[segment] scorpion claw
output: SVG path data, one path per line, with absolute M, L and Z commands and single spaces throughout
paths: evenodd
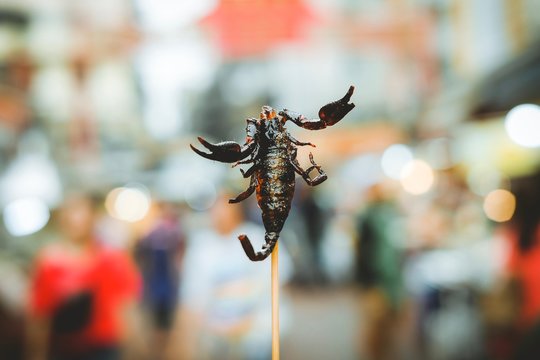
M 199 155 L 203 157 L 208 159 L 215 160 L 212 156 L 212 154 L 209 154 L 199 150 L 192 145 L 190 144 L 191 149 Z
M 206 148 L 210 150 L 210 153 L 204 152 L 196 148 L 190 144 L 190 146 L 194 152 L 203 157 L 212 160 L 229 163 L 240 161 L 252 153 L 255 148 L 255 143 L 248 144 L 242 147 L 237 142 L 227 141 L 215 144 L 210 143 L 201 137 L 198 137 L 199 142 Z
M 230 152 L 240 152 L 241 148 L 239 144 L 231 141 L 227 141 L 216 144 L 214 144 L 210 143 L 203 138 L 202 137 L 198 137 L 199 142 L 205 147 L 210 150 L 214 152 L 221 152 L 221 153 L 229 151 Z
M 355 107 L 355 103 L 349 103 L 351 97 L 353 93 L 355 88 L 354 86 L 350 86 L 348 91 L 343 98 L 337 101 L 328 104 L 322 107 L 319 111 L 319 118 L 328 126 L 333 125 L 341 120 L 348 113 Z
M 354 91 L 355 87 L 352 85 L 351 85 L 348 90 L 348 91 L 344 97 L 339 101 L 347 103 L 349 102 L 352 95 Z

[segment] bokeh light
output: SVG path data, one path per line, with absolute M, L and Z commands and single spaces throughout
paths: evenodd
M 30 235 L 39 231 L 48 223 L 50 216 L 49 209 L 43 200 L 36 198 L 21 198 L 11 202 L 5 207 L 3 215 L 4 223 L 7 230 L 12 236 L 21 236 Z
M 46 203 L 49 207 L 54 208 L 60 203 L 62 196 L 62 188 L 60 176 L 57 167 L 51 159 L 46 156 L 39 154 L 26 154 L 16 158 L 7 168 L 0 179 L 0 198 L 4 204 L 20 199 L 27 198 L 35 198 L 40 199 Z
M 405 166 L 413 160 L 413 154 L 409 147 L 405 145 L 401 144 L 395 144 L 388 147 L 384 152 L 381 159 L 381 166 L 383 171 L 385 175 L 393 179 L 399 179 L 401 173 Z
M 505 120 L 505 124 L 506 130 L 510 139 L 519 145 L 525 147 L 540 147 L 540 106 L 532 104 L 523 104 L 515 107 L 511 110 L 508 113 Z
M 107 211 L 112 217 L 129 222 L 136 222 L 143 219 L 147 214 L 150 208 L 151 200 L 149 195 L 145 188 L 140 186 L 126 186 L 111 190 L 107 196 L 105 204 Z
M 406 192 L 416 195 L 422 194 L 430 190 L 435 180 L 435 176 L 431 167 L 424 161 L 416 159 L 406 164 L 401 173 L 400 182 Z
M 485 197 L 483 207 L 485 213 L 488 218 L 494 221 L 499 222 L 503 222 L 507 221 L 511 219 L 514 213 L 516 205 L 516 200 L 514 195 L 510 191 L 502 189 L 498 189 L 491 192 Z

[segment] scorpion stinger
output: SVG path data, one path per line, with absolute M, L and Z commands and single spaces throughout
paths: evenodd
M 246 135 L 246 142 L 243 146 L 231 141 L 212 144 L 199 137 L 201 144 L 211 152 L 203 152 L 191 146 L 196 153 L 206 158 L 223 162 L 236 163 L 232 166 L 254 164 L 245 171 L 240 169 L 244 178 L 250 178 L 250 185 L 246 190 L 234 198 L 229 200 L 230 203 L 239 203 L 255 193 L 262 212 L 262 219 L 265 229 L 265 243 L 260 251 L 255 251 L 247 235 L 243 234 L 238 237 L 245 252 L 249 259 L 253 261 L 262 261 L 271 254 L 279 238 L 280 233 L 288 216 L 291 206 L 295 185 L 295 173 L 299 174 L 309 186 L 317 186 L 328 178 L 320 165 L 316 164 L 311 153 L 309 155 L 311 166 L 304 171 L 296 158 L 298 146 L 316 146 L 313 144 L 297 140 L 288 132 L 284 125 L 288 119 L 304 129 L 317 130 L 333 125 L 338 122 L 356 106 L 349 102 L 355 87 L 351 86 L 345 96 L 341 99 L 323 106 L 319 112 L 319 119 L 311 120 L 302 115 L 295 114 L 287 110 L 283 110 L 278 113 L 269 106 L 263 106 L 259 119 L 247 118 Z M 314 171 L 318 173 L 312 179 L 309 174 Z
M 265 234 L 265 243 L 262 248 L 262 251 L 258 252 L 255 252 L 251 243 L 247 235 L 243 234 L 238 236 L 242 246 L 246 254 L 251 261 L 260 261 L 265 259 L 272 253 L 275 246 L 279 238 L 279 234 L 274 232 Z

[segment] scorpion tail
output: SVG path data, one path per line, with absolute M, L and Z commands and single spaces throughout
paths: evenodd
M 252 261 L 261 261 L 267 258 L 272 252 L 279 238 L 279 234 L 275 232 L 270 232 L 265 234 L 265 243 L 262 248 L 263 251 L 255 252 L 251 243 L 247 235 L 243 234 L 238 237 L 245 252 L 248 258 Z

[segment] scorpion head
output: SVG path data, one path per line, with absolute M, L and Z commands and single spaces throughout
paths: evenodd
M 260 117 L 261 120 L 271 120 L 275 118 L 276 118 L 277 115 L 276 110 L 269 106 L 265 105 L 266 106 L 262 106 Z

